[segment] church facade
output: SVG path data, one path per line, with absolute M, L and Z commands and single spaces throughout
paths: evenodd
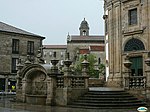
M 75 62 L 77 58 L 80 54 L 92 54 L 96 56 L 97 61 L 97 65 L 101 63 L 105 64 L 105 43 L 104 36 L 96 35 L 90 35 L 89 31 L 90 29 L 88 22 L 87 22 L 84 17 L 84 19 L 81 23 L 79 29 L 80 34 L 78 35 L 69 35 L 68 33 L 67 40 L 67 52 L 71 53 L 70 54 L 70 59 L 74 61 L 72 62 Z
M 149 57 L 148 55 L 150 51 L 150 20 L 149 22 L 150 14 L 150 1 L 148 0 L 106 0 L 108 1 L 104 1 L 104 11 L 105 13 L 103 17 L 105 21 L 105 30 L 106 52 L 106 59 L 108 63 L 107 72 L 107 84 L 108 86 L 128 88 L 129 89 L 138 89 L 143 90 L 146 92 L 147 96 L 150 96 L 149 90 L 150 86 L 149 65 Z

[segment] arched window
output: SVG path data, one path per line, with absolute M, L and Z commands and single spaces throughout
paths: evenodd
M 84 37 L 86 35 L 86 31 L 84 29 L 83 33 Z
M 98 64 L 101 64 L 101 58 L 99 56 L 98 60 Z
M 124 51 L 132 51 L 145 50 L 145 49 L 144 45 L 142 41 L 138 39 L 133 38 L 129 40 L 126 44 L 124 48 Z

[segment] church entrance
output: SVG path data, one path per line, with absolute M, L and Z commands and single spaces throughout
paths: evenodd
M 143 61 L 142 56 L 138 56 L 140 57 L 131 57 L 130 60 L 132 62 L 131 69 L 131 76 L 143 76 Z

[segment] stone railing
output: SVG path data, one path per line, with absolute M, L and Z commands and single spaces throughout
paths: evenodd
M 57 84 L 56 82 L 57 88 L 64 88 L 66 86 L 72 88 L 84 88 L 86 85 L 85 86 L 86 82 L 85 83 L 86 79 L 85 81 L 86 77 L 84 76 L 66 76 L 68 77 L 64 76 L 58 76 L 56 80 Z M 64 83 L 67 82 L 67 84 Z
M 64 77 L 62 76 L 58 76 L 56 79 L 56 84 L 57 88 L 63 88 L 64 86 Z
M 125 89 L 145 89 L 146 87 L 146 76 L 132 76 L 128 77 L 125 77 Z

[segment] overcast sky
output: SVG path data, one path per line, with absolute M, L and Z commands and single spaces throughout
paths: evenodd
M 44 44 L 66 44 L 66 40 L 68 31 L 70 35 L 79 35 L 79 27 L 81 22 L 85 17 L 87 21 L 88 21 L 90 29 L 90 34 L 93 35 L 103 35 L 104 33 L 104 22 L 102 17 L 103 15 L 103 0 L 0 0 L 0 21 L 1 21 L 14 26 L 18 28 L 20 28 L 26 31 L 46 37 L 45 41 L 44 39 Z

